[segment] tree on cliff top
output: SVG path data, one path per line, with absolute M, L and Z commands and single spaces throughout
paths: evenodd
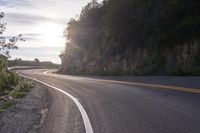
M 126 64 L 135 62 L 132 57 L 138 49 L 142 54 L 145 49 L 172 49 L 179 45 L 189 45 L 196 41 L 200 40 L 200 0 L 105 0 L 101 3 L 98 3 L 94 0 L 86 5 L 81 12 L 79 19 L 71 19 L 66 28 L 66 36 L 67 40 L 64 58 L 63 63 L 66 64 L 65 60 L 71 65 L 71 60 L 77 59 L 78 63 L 74 65 L 81 64 L 76 67 L 82 69 L 87 64 L 89 64 L 96 61 L 103 70 L 108 70 L 108 62 L 115 62 L 111 60 L 115 58 L 118 62 L 122 61 Z
M 199 39 L 200 35 L 200 1 L 182 0 L 115 0 L 105 0 L 101 3 L 98 3 L 94 0 L 87 4 L 83 9 L 78 20 L 73 19 L 68 23 L 68 27 L 66 29 L 67 37 L 71 43 L 75 44 L 86 49 L 95 48 L 103 44 L 102 40 L 108 41 L 106 45 L 114 49 L 118 52 L 124 52 L 130 48 L 134 49 L 138 47 L 169 47 L 184 43 L 189 42 L 194 39 Z M 113 43 L 108 42 L 112 40 L 116 41 L 115 42 L 115 47 Z

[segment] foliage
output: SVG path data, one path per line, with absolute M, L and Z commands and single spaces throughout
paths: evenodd
M 35 58 L 34 61 L 38 63 L 40 62 L 38 58 Z
M 0 22 L 0 55 L 10 56 L 9 55 L 9 50 L 13 49 L 17 49 L 18 47 L 16 46 L 16 42 L 20 41 L 24 41 L 26 40 L 22 39 L 22 34 L 20 34 L 17 36 L 10 37 L 6 37 L 2 36 L 4 31 L 6 30 L 6 23 L 4 23 Z M 4 14 L 2 11 L 0 14 L 0 19 L 1 21 L 4 16 Z
M 19 78 L 16 73 L 8 72 L 7 67 L 7 59 L 9 55 L 9 50 L 11 49 L 15 49 L 18 47 L 15 45 L 17 41 L 22 40 L 20 34 L 19 37 L 13 37 L 8 40 L 7 39 L 7 38 L 2 36 L 2 35 L 6 28 L 6 23 L 4 23 L 0 22 L 0 54 L 0 96 L 2 92 L 3 93 L 7 93 L 5 92 L 12 90 L 14 85 L 18 84 L 18 80 Z M 4 13 L 0 13 L 0 20 L 4 17 Z
M 4 112 L 4 111 L 16 103 L 15 102 L 14 100 L 8 100 L 4 102 L 3 103 L 0 107 L 0 113 Z
M 200 33 L 198 31 L 200 27 L 199 25 L 200 21 L 199 12 L 200 12 L 199 5 L 200 7 L 200 2 L 195 2 L 188 0 L 165 0 L 167 1 L 159 0 L 160 1 L 154 0 L 125 0 L 121 1 L 113 0 L 105 0 L 102 5 L 93 0 L 84 7 L 81 13 L 80 17 L 77 21 L 73 19 L 68 23 L 67 31 L 68 35 L 68 39 L 81 47 L 89 47 L 88 45 L 94 45 L 90 47 L 95 47 L 96 45 L 100 45 L 101 42 L 98 42 L 102 35 L 109 38 L 120 42 L 117 48 L 121 47 L 123 51 L 123 48 L 129 47 L 136 48 L 137 46 L 156 45 L 175 45 L 195 38 L 199 38 Z
M 1 71 L 7 67 L 7 60 L 6 62 L 7 58 L 5 56 L 1 55 L 0 56 L 0 71 Z
M 32 82 L 27 80 L 20 80 L 19 84 L 16 86 L 12 92 L 10 92 L 10 94 L 13 98 L 18 99 L 23 97 L 26 96 L 27 93 L 31 90 L 32 86 Z
M 2 97 L 0 94 L 0 113 L 4 112 L 4 111 L 10 107 L 15 104 L 17 98 L 18 99 L 25 97 L 30 90 L 31 90 L 32 86 L 32 82 L 27 80 L 20 79 L 17 77 L 18 80 L 17 84 L 13 85 L 12 90 L 7 89 L 5 90 L 4 88 L 4 91 L 7 91 L 7 93 L 5 93 Z M 10 73 L 14 75 L 13 76 L 18 76 L 14 73 Z M 13 77 L 12 80 L 16 78 L 16 77 Z M 9 87 L 8 85 L 7 87 Z M 6 97 L 8 98 L 5 98 Z
M 15 72 L 11 72 L 7 70 L 7 60 L 9 56 L 9 50 L 13 49 L 17 49 L 16 42 L 19 41 L 23 41 L 23 39 L 21 37 L 22 35 L 15 37 L 8 38 L 3 36 L 2 35 L 6 28 L 6 23 L 1 23 L 0 21 L 0 113 L 4 112 L 7 109 L 15 103 L 15 99 L 12 98 L 20 98 L 24 96 L 30 91 L 31 87 L 31 82 L 25 81 L 19 78 L 19 77 Z M 0 20 L 3 18 L 4 14 L 2 13 L 0 13 Z
M 146 64 L 145 62 L 143 68 L 144 73 L 155 74 L 160 71 L 159 65 L 163 62 L 159 52 L 163 49 L 172 49 L 178 45 L 182 45 L 186 43 L 189 45 L 193 40 L 199 40 L 200 34 L 199 29 L 200 31 L 200 1 L 182 0 L 104 0 L 101 4 L 94 0 L 84 7 L 80 15 L 79 19 L 71 19 L 66 29 L 66 36 L 67 40 L 65 52 L 62 57 L 63 63 L 68 65 L 69 71 L 71 67 L 80 68 L 97 60 L 97 64 L 104 64 L 100 67 L 108 67 L 107 63 L 111 61 L 113 57 L 119 56 L 128 60 L 138 48 L 143 49 L 158 49 L 154 55 L 146 59 Z
M 144 61 L 142 65 L 137 68 L 136 71 L 132 72 L 136 75 L 156 75 L 162 73 L 162 70 L 163 72 L 165 65 L 164 67 L 165 63 L 165 58 L 161 52 L 162 51 L 153 51 L 149 52 L 149 56 L 148 54 Z
M 5 66 L 1 68 L 0 71 L 0 96 L 2 92 L 3 93 L 7 93 L 5 92 L 12 90 L 14 86 L 18 84 L 19 80 L 19 78 L 17 74 L 12 72 L 8 72 L 5 63 L 6 65 L 6 60 L 4 59 L 0 59 L 0 66 Z
M 17 59 L 19 60 L 14 59 L 16 60 L 8 60 L 8 67 L 19 66 L 30 66 L 31 67 L 35 66 L 39 67 L 52 68 L 58 68 L 59 65 L 58 64 L 54 64 L 54 63 L 48 61 L 42 62 L 43 61 L 38 62 L 34 61 L 22 60 Z

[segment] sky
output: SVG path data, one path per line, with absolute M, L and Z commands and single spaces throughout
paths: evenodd
M 23 38 L 27 41 L 18 43 L 19 49 L 11 51 L 11 59 L 20 58 L 26 60 L 33 60 L 37 58 L 41 61 L 51 61 L 55 63 L 60 63 L 59 54 L 64 50 L 65 44 L 65 40 L 66 40 L 63 36 L 64 29 L 67 25 L 67 22 L 72 18 L 77 18 L 81 11 L 81 9 L 91 0 L 0 0 L 0 12 L 4 12 L 5 16 L 1 21 L 7 23 L 6 27 L 7 27 L 6 31 L 4 32 L 4 36 L 14 36 L 19 34 L 23 34 Z

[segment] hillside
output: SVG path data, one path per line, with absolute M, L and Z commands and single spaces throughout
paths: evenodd
M 120 0 L 105 0 L 101 3 L 98 3 L 94 0 L 84 7 L 78 19 L 71 19 L 66 28 L 66 35 L 67 41 L 65 51 L 61 56 L 62 62 L 59 72 L 61 73 L 74 74 L 87 74 L 110 75 L 200 75 L 200 43 L 199 39 L 200 35 L 200 1 L 182 0 Z
M 60 66 L 57 64 L 55 64 L 49 61 L 41 62 L 32 61 L 26 60 L 8 60 L 8 67 L 19 66 L 34 66 L 48 68 L 57 68 Z

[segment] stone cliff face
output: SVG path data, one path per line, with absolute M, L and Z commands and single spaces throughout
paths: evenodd
M 68 51 L 72 51 L 74 52 L 65 53 L 62 57 L 62 62 L 61 66 L 59 70 L 60 73 L 75 74 L 86 74 L 109 75 L 200 75 L 200 43 L 197 41 L 193 41 L 193 43 L 189 44 L 177 45 L 172 48 L 139 48 L 135 50 L 127 50 L 124 53 L 113 56 L 108 53 L 101 55 L 98 53 L 101 49 L 98 51 L 93 51 L 92 55 L 84 52 L 83 50 L 77 49 L 68 49 Z
M 66 28 L 66 38 L 67 42 L 65 52 L 61 57 L 62 59 L 62 64 L 60 70 L 61 73 L 74 74 L 87 74 L 110 75 L 200 75 L 200 47 L 199 49 L 200 29 L 200 2 L 185 0 L 187 1 L 175 0 L 137 0 L 106 0 L 101 3 L 93 0 L 84 7 L 78 19 L 71 19 Z

